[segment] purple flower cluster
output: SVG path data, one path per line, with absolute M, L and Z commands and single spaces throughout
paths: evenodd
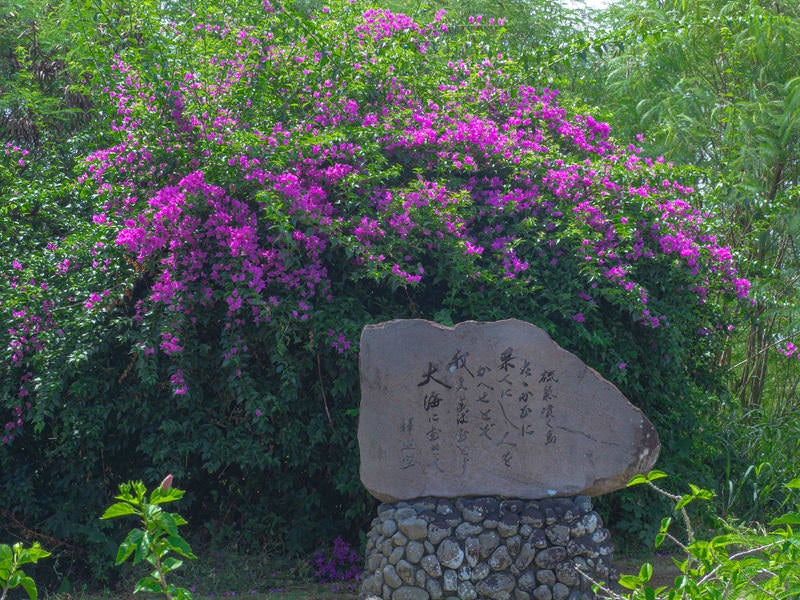
M 337 537 L 329 554 L 318 552 L 313 555 L 309 562 L 315 570 L 315 576 L 320 582 L 327 583 L 335 582 L 356 581 L 360 580 L 360 567 L 362 559 L 349 544 L 340 537 Z
M 92 187 L 101 203 L 91 221 L 123 251 L 135 277 L 144 273 L 152 284 L 137 308 L 137 323 L 150 313 L 164 315 L 151 329 L 144 327 L 137 349 L 149 360 L 158 350 L 172 361 L 170 381 L 174 395 L 188 394 L 191 382 L 180 361 L 192 329 L 202 318 L 222 320 L 226 362 L 243 347 L 233 333 L 254 326 L 313 324 L 318 313 L 343 293 L 341 282 L 377 281 L 396 289 L 434 284 L 445 262 L 474 290 L 506 287 L 509 294 L 532 294 L 546 270 L 572 269 L 575 302 L 564 309 L 564 321 L 577 328 L 599 310 L 593 296 L 613 289 L 640 325 L 659 328 L 670 321 L 651 306 L 656 295 L 643 274 L 655 267 L 678 271 L 699 304 L 713 292 L 746 299 L 750 282 L 738 276 L 731 252 L 709 233 L 708 216 L 691 205 L 692 190 L 682 185 L 664 159 L 650 160 L 635 146 L 620 147 L 612 138 L 609 126 L 588 115 L 570 115 L 557 104 L 557 91 L 536 89 L 515 79 L 513 64 L 501 55 L 427 58 L 450 33 L 441 11 L 429 24 L 389 10 L 368 10 L 353 22 L 324 11 L 315 17 L 315 39 L 286 35 L 280 21 L 287 16 L 264 1 L 265 20 L 257 25 L 237 22 L 234 17 L 194 25 L 190 30 L 165 27 L 175 46 L 209 50 L 162 68 L 156 76 L 128 56 L 114 56 L 115 81 L 105 90 L 116 113 L 112 129 L 118 142 L 89 156 L 80 184 Z M 24 356 L 41 350 L 41 330 L 57 330 L 52 305 L 18 307 L 12 327 L 10 360 L 25 371 Z M 352 349 L 344 329 L 323 322 L 330 353 L 343 354 Z M 104 284 L 78 303 L 87 311 L 104 310 L 114 283 Z M 110 278 L 110 259 L 97 256 L 89 266 L 98 282 Z M 69 274 L 80 261 L 66 256 L 57 264 L 55 276 Z M 425 73 L 401 73 L 397 67 L 404 60 L 425 66 Z M 5 278 L 14 285 L 29 285 L 14 275 Z M 470 30 L 485 26 L 477 17 Z

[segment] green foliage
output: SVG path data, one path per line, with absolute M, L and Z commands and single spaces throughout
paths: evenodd
M 685 528 L 685 541 L 672 533 L 672 517 L 663 518 L 654 545 L 657 549 L 668 539 L 684 552 L 685 558 L 675 560 L 680 572 L 673 585 L 654 588 L 649 585 L 653 572 L 652 565 L 645 563 L 636 575 L 622 575 L 619 580 L 619 586 L 631 591 L 623 596 L 604 588 L 605 597 L 630 600 L 727 599 L 795 598 L 800 592 L 800 538 L 794 529 L 800 524 L 800 505 L 795 491 L 800 489 L 800 479 L 794 479 L 782 487 L 794 497 L 795 509 L 770 522 L 768 529 L 728 523 L 719 518 L 715 522 L 715 529 L 710 537 L 696 535 L 687 508 L 694 501 L 709 502 L 713 496 L 712 492 L 691 484 L 687 493 L 681 495 L 669 492 L 652 483 L 666 476 L 663 472 L 654 471 L 631 479 L 630 486 L 645 484 L 672 502 L 674 513 L 680 516 Z
M 0 600 L 5 600 L 9 590 L 19 587 L 23 588 L 31 600 L 37 600 L 38 594 L 37 588 L 33 579 L 25 574 L 21 567 L 27 564 L 36 564 L 40 559 L 48 557 L 50 553 L 42 549 L 38 542 L 34 542 L 31 546 L 26 548 L 22 543 L 16 543 L 11 546 L 0 544 L 0 592 Z
M 650 150 L 692 167 L 688 175 L 695 177 L 704 205 L 720 216 L 718 234 L 738 249 L 741 266 L 754 282 L 753 305 L 745 311 L 746 326 L 732 333 L 732 343 L 718 360 L 730 368 L 733 392 L 746 411 L 762 404 L 774 414 L 795 409 L 800 372 L 796 361 L 785 360 L 794 353 L 781 351 L 795 338 L 799 322 L 797 277 L 800 257 L 797 253 L 800 120 L 797 71 L 800 67 L 800 18 L 796 3 L 772 3 L 738 0 L 665 1 L 617 2 L 602 21 L 618 42 L 610 53 L 598 60 L 599 68 L 609 73 L 602 100 L 616 108 L 609 120 L 630 134 L 644 132 Z
M 109 537 L 91 518 L 110 496 L 109 483 L 171 471 L 187 483 L 187 511 L 213 541 L 252 550 L 277 542 L 290 554 L 320 547 L 343 531 L 364 530 L 374 504 L 358 481 L 356 431 L 358 396 L 357 339 L 364 324 L 395 318 L 420 317 L 447 322 L 518 317 L 541 325 L 558 341 L 617 384 L 658 425 L 668 466 L 679 473 L 706 471 L 719 450 L 707 444 L 700 428 L 715 414 L 708 397 L 723 394 L 719 359 L 728 309 L 719 272 L 709 275 L 713 290 L 704 304 L 692 289 L 705 286 L 706 272 L 693 273 L 676 253 L 662 252 L 655 236 L 639 240 L 640 224 L 669 227 L 684 220 L 665 213 L 685 194 L 677 172 L 603 136 L 603 124 L 590 121 L 609 151 L 601 156 L 568 133 L 590 131 L 586 115 L 567 113 L 540 86 L 569 82 L 572 67 L 591 74 L 585 43 L 544 18 L 553 3 L 526 14 L 524 2 L 508 5 L 533 28 L 528 39 L 513 24 L 501 25 L 499 11 L 471 24 L 463 13 L 450 22 L 421 11 L 420 30 L 399 27 L 384 37 L 363 36 L 365 4 L 334 3 L 335 15 L 311 10 L 312 3 L 282 4 L 276 13 L 255 2 L 194 2 L 190 12 L 174 1 L 65 3 L 62 36 L 70 41 L 63 78 L 79 72 L 101 125 L 54 137 L 67 150 L 63 161 L 50 145 L 38 160 L 20 166 L 22 147 L 3 156 L 0 228 L 12 242 L 3 248 L 0 311 L 15 333 L 0 331 L 0 347 L 22 351 L 1 365 L 2 404 L 13 430 L 0 448 L 0 499 L 23 523 L 45 523 L 49 534 L 87 549 L 78 559 L 100 580 Z M 619 256 L 632 256 L 645 245 L 654 255 L 629 265 L 630 289 L 609 280 L 601 255 L 585 255 L 587 246 L 600 252 L 606 234 L 573 217 L 580 198 L 598 200 Z M 633 533 L 652 520 L 652 507 L 606 498 L 611 520 Z M 170 287 L 164 273 L 220 254 L 218 269 L 209 261 L 178 285 L 175 303 L 154 300 L 156 290 Z M 151 254 L 119 244 L 119 235 L 158 222 L 164 236 Z M 545 149 L 530 152 L 484 143 L 504 126 Z M 249 255 L 224 245 L 252 227 L 259 252 Z M 177 198 L 175 219 L 158 217 L 155 202 Z M 206 228 L 218 210 L 231 228 L 219 236 Z M 300 207 L 302 199 L 321 196 L 330 215 Z M 546 100 L 527 107 L 524 99 L 532 82 Z M 555 176 L 566 179 L 562 198 L 542 181 Z M 390 235 L 356 233 L 362 219 Z M 430 118 L 429 143 L 410 142 Z M 266 283 L 243 274 L 259 260 Z M 527 39 L 538 41 L 521 59 L 511 56 Z M 513 123 L 511 105 L 518 105 L 530 123 Z M 303 183 L 297 196 L 273 178 Z M 705 245 L 696 249 L 703 265 L 714 264 Z M 522 215 L 522 205 L 533 198 L 543 206 Z M 402 235 L 395 229 L 404 217 L 414 224 Z M 141 538 L 126 545 L 135 562 Z M 687 202 L 684 216 L 704 220 Z M 651 328 L 646 316 L 671 324 Z M 247 210 L 254 220 L 235 222 Z
M 139 519 L 141 526 L 131 531 L 120 545 L 115 560 L 117 566 L 132 558 L 132 563 L 136 565 L 143 561 L 150 563 L 154 569 L 149 575 L 142 578 L 135 584 L 134 593 L 143 591 L 163 594 L 169 600 L 191 600 L 192 596 L 188 590 L 166 581 L 167 574 L 181 568 L 183 561 L 168 554 L 173 553 L 184 558 L 192 559 L 196 558 L 189 545 L 178 532 L 178 527 L 188 524 L 186 520 L 178 514 L 163 511 L 160 505 L 181 499 L 185 492 L 171 486 L 173 475 L 168 475 L 160 485 L 147 495 L 146 487 L 141 481 L 124 483 L 119 486 L 119 494 L 114 498 L 119 501 L 108 507 L 100 519 L 110 519 L 128 516 L 133 516 Z

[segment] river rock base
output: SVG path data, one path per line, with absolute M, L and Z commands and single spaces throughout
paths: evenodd
M 588 496 L 539 500 L 521 500 L 492 497 L 445 499 L 441 498 L 424 498 L 413 501 L 381 504 L 368 536 L 360 600 L 589 600 L 595 598 L 590 580 L 608 582 L 616 578 L 610 567 L 613 547 L 609 535 Z

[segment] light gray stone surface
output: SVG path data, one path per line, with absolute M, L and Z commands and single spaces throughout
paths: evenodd
M 658 435 L 649 420 L 610 383 L 572 354 L 555 344 L 542 329 L 520 320 L 508 320 L 490 323 L 465 322 L 449 328 L 425 320 L 398 320 L 365 327 L 361 336 L 360 363 L 362 396 L 358 434 L 363 484 L 376 497 L 385 502 L 426 497 L 500 496 L 529 499 L 558 496 L 599 495 L 625 486 L 633 475 L 648 471 L 654 465 L 659 451 Z
M 382 600 L 430 596 L 430 600 L 527 600 L 541 598 L 565 600 L 596 600 L 591 590 L 592 581 L 612 581 L 617 578 L 610 568 L 611 543 L 604 537 L 600 543 L 594 543 L 584 527 L 575 532 L 585 534 L 579 538 L 572 538 L 571 524 L 590 523 L 596 532 L 607 531 L 586 497 L 545 499 L 521 501 L 480 498 L 438 499 L 424 498 L 414 502 L 381 506 L 368 534 L 363 578 L 359 598 L 377 596 Z M 431 523 L 445 514 L 457 521 L 453 529 L 458 530 L 463 524 L 480 529 L 476 537 L 445 537 L 436 542 L 407 539 L 406 546 L 394 546 L 394 540 L 384 535 L 386 520 L 399 522 L 417 518 Z M 554 536 L 528 525 L 528 531 L 502 538 L 495 529 L 497 522 L 512 522 L 521 515 L 525 517 L 539 513 L 550 515 L 551 525 L 540 525 L 561 533 Z M 393 562 L 394 553 L 405 557 Z M 483 520 L 475 518 L 477 514 L 484 514 Z M 424 556 L 418 557 L 421 548 Z

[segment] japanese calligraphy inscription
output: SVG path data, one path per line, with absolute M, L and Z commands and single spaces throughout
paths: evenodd
M 362 482 L 377 499 L 390 502 L 427 496 L 450 497 L 490 495 L 534 499 L 554 496 L 599 495 L 625 486 L 631 476 L 650 470 L 659 453 L 658 435 L 649 420 L 611 384 L 577 358 L 554 343 L 544 331 L 531 324 L 513 319 L 490 323 L 468 321 L 451 328 L 423 320 L 396 320 L 363 328 L 360 351 L 361 399 L 358 436 L 360 449 Z

